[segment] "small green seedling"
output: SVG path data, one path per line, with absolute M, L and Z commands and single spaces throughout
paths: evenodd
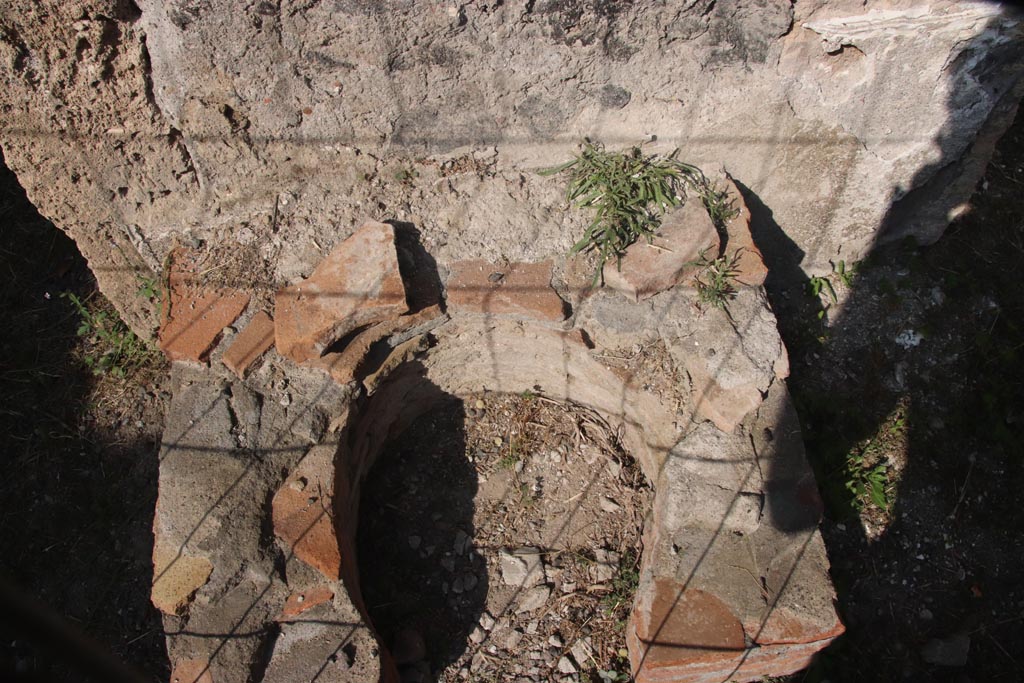
M 710 183 L 706 183 L 701 195 L 702 201 L 715 227 L 721 232 L 725 231 L 725 227 L 731 219 L 737 216 L 741 212 L 734 205 L 734 200 L 729 198 L 727 191 L 714 188 Z
M 395 180 L 407 184 L 411 184 L 415 179 L 419 177 L 419 173 L 415 168 L 410 166 L 410 167 L 401 169 L 395 172 L 394 175 Z
M 133 333 L 117 315 L 103 310 L 95 310 L 72 292 L 65 292 L 61 296 L 71 302 L 80 316 L 80 321 L 76 333 L 87 340 L 89 347 L 84 358 L 85 365 L 96 375 L 110 374 L 119 378 L 125 377 L 153 360 L 155 354 L 148 344 Z
M 148 301 L 158 300 L 160 297 L 160 284 L 156 277 L 149 277 L 138 275 L 137 278 L 139 285 L 136 295 Z
M 808 283 L 809 292 L 814 297 L 819 297 L 823 291 L 827 293 L 834 303 L 838 303 L 838 298 L 830 280 L 826 277 L 816 276 L 811 276 Z
M 698 259 L 691 263 L 701 269 L 694 277 L 693 283 L 698 295 L 698 300 L 702 303 L 717 308 L 725 309 L 728 302 L 736 297 L 737 291 L 735 284 L 738 273 L 739 249 L 730 257 L 725 255 L 709 260 L 704 249 L 700 254 Z
M 843 260 L 839 260 L 838 262 L 832 263 L 833 272 L 845 287 L 852 287 L 855 273 L 856 273 L 856 264 L 852 265 L 848 268 Z

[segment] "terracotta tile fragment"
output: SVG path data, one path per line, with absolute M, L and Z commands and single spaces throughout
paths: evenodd
M 243 378 L 250 368 L 274 343 L 274 322 L 266 312 L 260 310 L 250 322 L 237 336 L 222 356 L 222 362 L 239 377 Z
M 727 225 L 728 238 L 726 252 L 729 256 L 738 252 L 737 281 L 742 284 L 750 286 L 762 286 L 768 273 L 762 254 L 753 239 L 750 227 L 751 214 L 743 199 L 742 195 L 731 176 L 726 174 L 724 182 L 728 197 L 739 212 Z
M 232 324 L 244 310 L 250 299 L 250 295 L 240 290 L 214 289 L 200 285 L 191 270 L 194 262 L 187 256 L 173 257 L 169 282 L 168 303 L 164 306 L 158 344 L 170 360 L 205 361 L 224 328 Z
M 170 678 L 170 683 L 215 683 L 210 669 L 210 662 L 204 659 L 184 659 L 175 662 L 173 668 Z
M 620 261 L 612 260 L 605 264 L 603 271 L 605 285 L 623 293 L 635 300 L 643 300 L 690 279 L 700 268 L 694 264 L 703 250 L 711 260 L 718 255 L 720 240 L 714 224 L 700 200 L 694 196 L 681 207 L 672 211 L 665 216 L 655 238 L 650 243 L 644 238 L 630 246 Z
M 371 221 L 366 223 L 339 245 L 318 265 L 309 278 L 278 292 L 275 301 L 275 339 L 278 352 L 297 362 L 301 362 L 320 357 L 329 346 L 357 329 L 399 316 L 408 310 L 404 285 L 400 273 L 396 250 L 394 229 L 390 225 Z
M 718 597 L 700 590 L 684 590 L 683 585 L 673 580 L 660 578 L 653 581 L 654 594 L 646 600 L 639 599 L 633 618 L 637 643 L 642 651 L 630 654 L 634 664 L 642 659 L 644 668 L 656 668 L 705 663 L 715 663 L 735 657 L 745 649 L 744 631 L 739 620 Z M 640 604 L 648 604 L 647 609 L 641 608 Z
M 341 547 L 335 522 L 336 498 L 339 493 L 335 488 L 336 480 L 334 462 L 337 444 L 325 444 L 313 447 L 282 485 L 272 499 L 272 518 L 275 535 L 289 547 L 294 555 L 316 569 L 327 578 L 336 581 L 341 577 Z
M 288 621 L 317 606 L 331 601 L 334 596 L 334 590 L 327 586 L 317 586 L 309 590 L 293 594 L 288 597 L 280 615 L 277 621 Z
M 180 614 L 188 604 L 197 590 L 206 584 L 212 572 L 212 564 L 206 558 L 192 556 L 173 547 L 164 546 L 157 537 L 154 547 L 153 561 L 154 567 L 154 580 L 151 589 L 151 602 L 164 614 Z
M 392 320 L 376 324 L 357 334 L 341 351 L 327 354 L 320 358 L 310 361 L 310 364 L 328 372 L 338 384 L 347 384 L 364 375 L 369 368 L 362 367 L 372 346 L 376 343 L 389 337 L 422 325 L 426 325 L 442 316 L 440 308 L 435 305 L 414 314 L 402 316 Z
M 514 263 L 506 265 L 494 265 L 481 260 L 470 260 L 453 263 L 447 285 L 447 303 L 453 310 L 477 313 L 521 316 L 556 322 L 564 320 L 567 314 L 565 303 L 551 286 L 552 263 L 548 261 L 537 263 Z

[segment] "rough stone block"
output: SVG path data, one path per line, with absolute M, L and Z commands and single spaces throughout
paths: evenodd
M 455 262 L 451 268 L 451 274 L 447 282 L 447 303 L 454 311 L 501 315 L 516 315 L 555 322 L 564 320 L 567 314 L 565 303 L 551 287 L 552 263 L 548 261 L 537 263 L 514 263 L 506 265 L 497 265 L 478 260 Z
M 715 258 L 719 252 L 720 237 L 706 209 L 698 198 L 692 196 L 684 205 L 665 215 L 655 237 L 649 242 L 643 238 L 629 247 L 621 260 L 611 260 L 604 265 L 603 272 L 605 285 L 623 293 L 635 300 L 646 299 L 692 277 L 700 268 L 693 264 L 705 250 L 709 258 Z
M 388 224 L 367 222 L 339 245 L 316 267 L 309 278 L 279 291 L 275 300 L 276 342 L 278 352 L 297 362 L 301 362 L 320 357 L 334 343 L 360 328 L 399 316 L 408 310 L 404 285 L 401 277 L 395 243 L 394 229 Z
M 266 312 L 259 311 L 226 350 L 221 359 L 224 364 L 241 379 L 267 350 L 274 345 L 274 322 Z
M 168 300 L 164 307 L 159 334 L 159 346 L 171 361 L 180 360 L 198 362 L 205 361 L 224 329 L 235 321 L 249 303 L 250 296 L 242 291 L 210 288 L 201 285 L 192 270 L 193 264 L 187 255 L 172 260 L 169 282 Z
M 336 615 L 337 623 L 311 622 L 283 623 L 263 679 L 263 683 L 308 683 L 313 680 L 324 683 L 363 683 L 369 681 L 398 681 L 397 673 L 389 658 L 383 653 L 377 654 L 381 648 L 367 626 L 360 624 L 360 617 L 354 611 Z

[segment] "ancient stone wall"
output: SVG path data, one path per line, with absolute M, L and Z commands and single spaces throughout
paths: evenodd
M 810 270 L 827 268 L 829 258 L 857 259 L 879 238 L 935 239 L 976 182 L 995 137 L 1006 127 L 1021 92 L 1020 27 L 1008 8 L 993 2 L 809 0 L 517 0 L 480 2 L 335 0 L 10 0 L 0 12 L 0 137 L 5 157 L 41 211 L 77 240 L 107 293 L 137 330 L 148 330 L 157 319 L 151 304 L 136 297 L 136 276 L 156 273 L 175 244 L 208 251 L 211 275 L 228 284 L 272 287 L 306 276 L 324 254 L 366 218 L 413 222 L 442 266 L 454 258 L 533 260 L 565 253 L 587 219 L 566 209 L 559 181 L 537 176 L 536 169 L 567 159 L 584 135 L 616 148 L 646 142 L 650 150 L 682 149 L 681 156 L 714 172 L 723 165 L 755 201 L 755 234 Z

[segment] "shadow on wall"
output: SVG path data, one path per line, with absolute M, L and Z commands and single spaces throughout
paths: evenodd
M 890 208 L 869 256 L 862 263 L 836 318 L 807 293 L 808 276 L 798 267 L 802 255 L 771 217 L 771 210 L 740 185 L 753 215 L 752 229 L 771 271 L 766 286 L 794 365 L 790 383 L 829 516 L 823 527 L 847 634 L 824 652 L 811 680 L 899 680 L 910 676 L 942 681 L 969 673 L 981 680 L 1018 680 L 1024 673 L 1017 655 L 1024 647 L 1020 610 L 1024 595 L 1018 574 L 1024 555 L 1019 539 L 1024 523 L 1015 504 L 1024 474 L 1019 449 L 1024 436 L 1013 406 L 1024 402 L 1024 382 L 1016 352 L 1024 342 L 1018 323 L 1024 310 L 1016 274 L 1021 263 L 1024 223 L 1017 179 L 1001 183 L 1011 190 L 998 198 L 986 198 L 987 180 L 972 201 L 979 216 L 959 218 L 937 244 L 922 249 L 902 239 L 936 218 L 956 214 L 943 195 L 950 185 L 980 176 L 997 140 L 984 130 L 968 151 L 956 147 L 958 118 L 951 116 L 948 129 L 934 142 L 944 156 L 916 175 L 910 193 L 893 187 Z M 992 89 L 992 65 L 1018 62 L 1024 53 L 1022 41 L 991 44 L 977 38 L 949 69 Z M 1017 112 L 1020 86 L 1009 92 L 990 92 L 999 100 L 989 120 L 1005 121 Z M 1020 167 L 1023 116 L 1001 143 Z M 870 501 L 871 472 L 884 472 L 887 509 Z M 961 111 L 970 104 L 959 101 L 957 83 L 952 83 L 949 112 Z

